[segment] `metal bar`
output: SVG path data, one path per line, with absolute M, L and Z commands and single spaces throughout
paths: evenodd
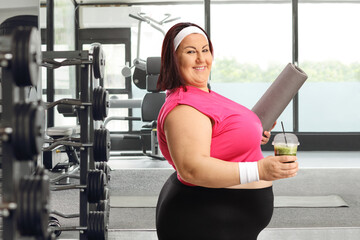
M 292 0 L 292 63 L 296 66 L 300 65 L 298 63 L 298 0 Z M 294 96 L 293 101 L 293 131 L 298 133 L 299 129 L 299 100 L 298 93 Z
M 2 182 L 7 184 L 2 184 L 2 202 L 16 202 L 15 191 L 15 164 L 15 156 L 14 158 L 11 142 L 7 141 L 2 141 Z M 2 127 L 7 128 L 13 128 L 12 122 L 14 118 L 14 113 L 13 109 L 14 105 L 14 85 L 12 76 L 11 69 L 3 68 L 2 71 L 2 80 L 1 84 L 3 105 L 2 106 L 2 117 L 1 121 Z M 15 214 L 12 214 L 7 217 L 3 219 L 3 239 L 17 239 L 17 230 L 16 223 Z
M 53 51 L 54 49 L 54 0 L 47 0 L 46 8 L 47 12 L 47 29 L 46 33 L 47 33 L 46 41 L 47 51 Z M 47 86 L 46 88 L 47 102 L 53 102 L 54 100 L 55 91 L 54 80 L 54 70 L 52 69 L 47 69 Z M 47 127 L 53 127 L 54 125 L 54 109 L 50 109 L 47 113 Z
M 91 63 L 88 59 L 89 54 L 88 51 L 74 50 L 76 51 L 50 51 L 42 52 L 43 59 L 54 59 L 58 58 L 75 59 L 80 59 L 86 61 L 83 63 Z
M 80 27 L 79 18 L 80 20 L 79 13 L 79 8 L 80 6 L 75 2 L 74 7 L 75 5 L 75 30 L 74 28 L 75 34 L 75 50 L 82 50 L 82 45 L 80 44 L 79 37 L 79 31 Z M 75 79 L 76 77 L 75 86 L 75 98 L 77 98 L 77 100 L 80 96 L 79 95 L 80 88 L 79 84 L 80 80 L 80 67 L 78 66 L 76 66 L 76 72 Z
M 81 68 L 80 96 L 81 102 L 89 102 L 90 98 L 90 76 L 89 65 L 83 65 Z M 80 135 L 81 143 L 85 144 L 90 141 L 90 130 L 89 126 L 90 120 L 90 107 L 86 107 L 86 108 L 79 112 L 79 118 L 81 133 Z M 81 149 L 80 154 L 80 185 L 87 185 L 87 173 L 89 168 L 89 164 L 90 148 L 84 148 L 86 149 Z M 89 211 L 89 205 L 87 201 L 87 191 L 80 191 L 80 208 L 79 206 L 80 220 L 79 218 L 80 227 L 87 227 L 87 218 Z M 80 240 L 87 240 L 86 233 L 80 231 Z
M 142 99 L 111 99 L 110 102 L 110 108 L 141 108 Z
M 204 8 L 205 24 L 205 30 L 207 33 L 210 39 L 211 39 L 211 13 L 210 8 L 211 10 L 211 5 L 210 0 L 204 0 Z
M 51 211 L 51 215 L 52 214 L 65 218 L 78 218 L 79 216 L 79 214 L 78 213 L 72 214 L 65 214 L 61 212 L 54 210 L 55 211 Z

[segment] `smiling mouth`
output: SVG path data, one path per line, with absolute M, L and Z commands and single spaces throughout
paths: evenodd
M 205 66 L 201 66 L 203 67 L 195 67 L 192 69 L 199 70 L 200 71 L 205 70 Z

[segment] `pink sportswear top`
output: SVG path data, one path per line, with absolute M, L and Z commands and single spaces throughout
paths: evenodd
M 182 87 L 168 91 L 165 102 L 159 113 L 157 126 L 158 140 L 160 149 L 163 155 L 176 171 L 176 168 L 170 155 L 163 127 L 166 116 L 178 105 L 188 105 L 196 109 L 213 120 L 212 134 L 210 156 L 216 158 L 226 161 L 237 162 L 252 162 L 257 161 L 263 158 L 261 149 L 262 129 L 261 122 L 257 115 L 247 108 L 231 100 L 220 95 L 213 91 L 207 92 L 192 86 L 187 86 L 187 92 Z M 184 184 L 192 186 L 192 184 L 186 182 L 178 175 L 178 179 Z

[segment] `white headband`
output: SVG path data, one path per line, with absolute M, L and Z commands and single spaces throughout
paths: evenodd
M 205 33 L 200 29 L 197 27 L 193 26 L 189 26 L 184 28 L 178 33 L 174 39 L 174 43 L 175 51 L 176 51 L 178 47 L 184 38 L 189 35 L 195 33 L 202 34 L 207 40 L 207 37 Z

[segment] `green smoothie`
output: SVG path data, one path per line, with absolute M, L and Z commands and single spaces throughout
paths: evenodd
M 277 144 L 273 146 L 275 147 L 274 148 L 275 156 L 280 156 L 285 155 L 292 156 L 296 156 L 297 150 L 297 144 Z

